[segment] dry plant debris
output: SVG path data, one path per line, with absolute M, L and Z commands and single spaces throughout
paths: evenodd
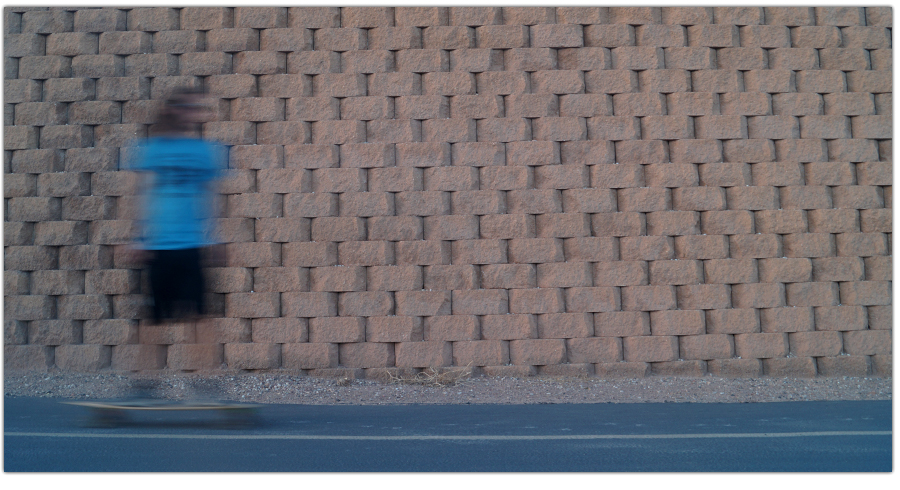
M 414 376 L 408 376 L 396 375 L 390 371 L 386 371 L 391 384 L 405 384 L 442 387 L 440 386 L 454 386 L 471 377 L 472 374 L 471 363 L 464 368 L 460 369 L 439 369 L 431 367 L 418 373 Z

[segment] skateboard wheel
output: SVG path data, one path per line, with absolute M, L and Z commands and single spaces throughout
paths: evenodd
M 226 411 L 226 422 L 229 427 L 237 428 L 244 427 L 248 427 L 256 425 L 258 421 L 255 410 L 248 408 L 239 408 L 235 409 L 230 409 Z
M 122 414 L 112 410 L 94 410 L 90 418 L 87 423 L 88 427 L 103 428 L 113 428 L 119 426 L 126 421 L 126 417 Z

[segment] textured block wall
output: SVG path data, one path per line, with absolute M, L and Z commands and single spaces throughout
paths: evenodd
M 891 373 L 892 91 L 891 8 L 881 7 L 602 8 L 598 7 L 4 8 L 4 340 L 6 369 L 117 370 L 303 370 L 315 375 L 375 376 L 386 368 L 409 372 L 428 367 L 471 366 L 486 374 L 799 376 Z M 135 200 L 126 190 L 134 177 L 123 169 L 133 141 L 147 134 L 160 98 L 182 85 L 205 87 L 216 99 L 215 120 L 204 125 L 203 136 L 229 145 L 229 170 L 222 186 L 220 232 L 227 244 L 225 266 L 209 270 L 214 319 L 195 324 L 149 327 L 139 320 L 146 301 L 143 273 L 123 252 L 132 235 Z

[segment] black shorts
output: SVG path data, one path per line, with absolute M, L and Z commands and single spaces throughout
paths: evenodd
M 198 314 L 205 314 L 204 291 L 204 281 L 201 263 L 201 248 L 176 250 L 162 250 L 152 251 L 153 255 L 149 264 L 149 277 L 153 303 L 153 319 L 156 325 L 167 319 L 179 319 Z

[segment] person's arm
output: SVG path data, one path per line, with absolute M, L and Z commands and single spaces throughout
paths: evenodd
M 223 216 L 224 199 L 220 199 L 218 184 L 227 165 L 227 149 L 224 145 L 208 142 L 210 155 L 210 180 L 206 183 L 207 201 L 207 227 L 206 234 L 208 241 L 206 262 L 208 267 L 224 267 L 226 262 L 225 245 L 221 239 L 215 226 L 216 219 Z
M 142 264 L 149 259 L 149 253 L 146 248 L 146 239 L 143 213 L 146 208 L 146 195 L 144 191 L 151 182 L 152 176 L 147 170 L 147 155 L 148 148 L 145 143 L 141 143 L 135 149 L 132 160 L 127 162 L 122 170 L 131 172 L 135 174 L 135 178 L 128 180 L 131 187 L 127 189 L 125 195 L 130 196 L 137 200 L 137 216 L 131 216 L 135 223 L 135 234 L 132 238 L 132 242 L 128 246 L 127 253 L 130 261 L 137 264 Z

